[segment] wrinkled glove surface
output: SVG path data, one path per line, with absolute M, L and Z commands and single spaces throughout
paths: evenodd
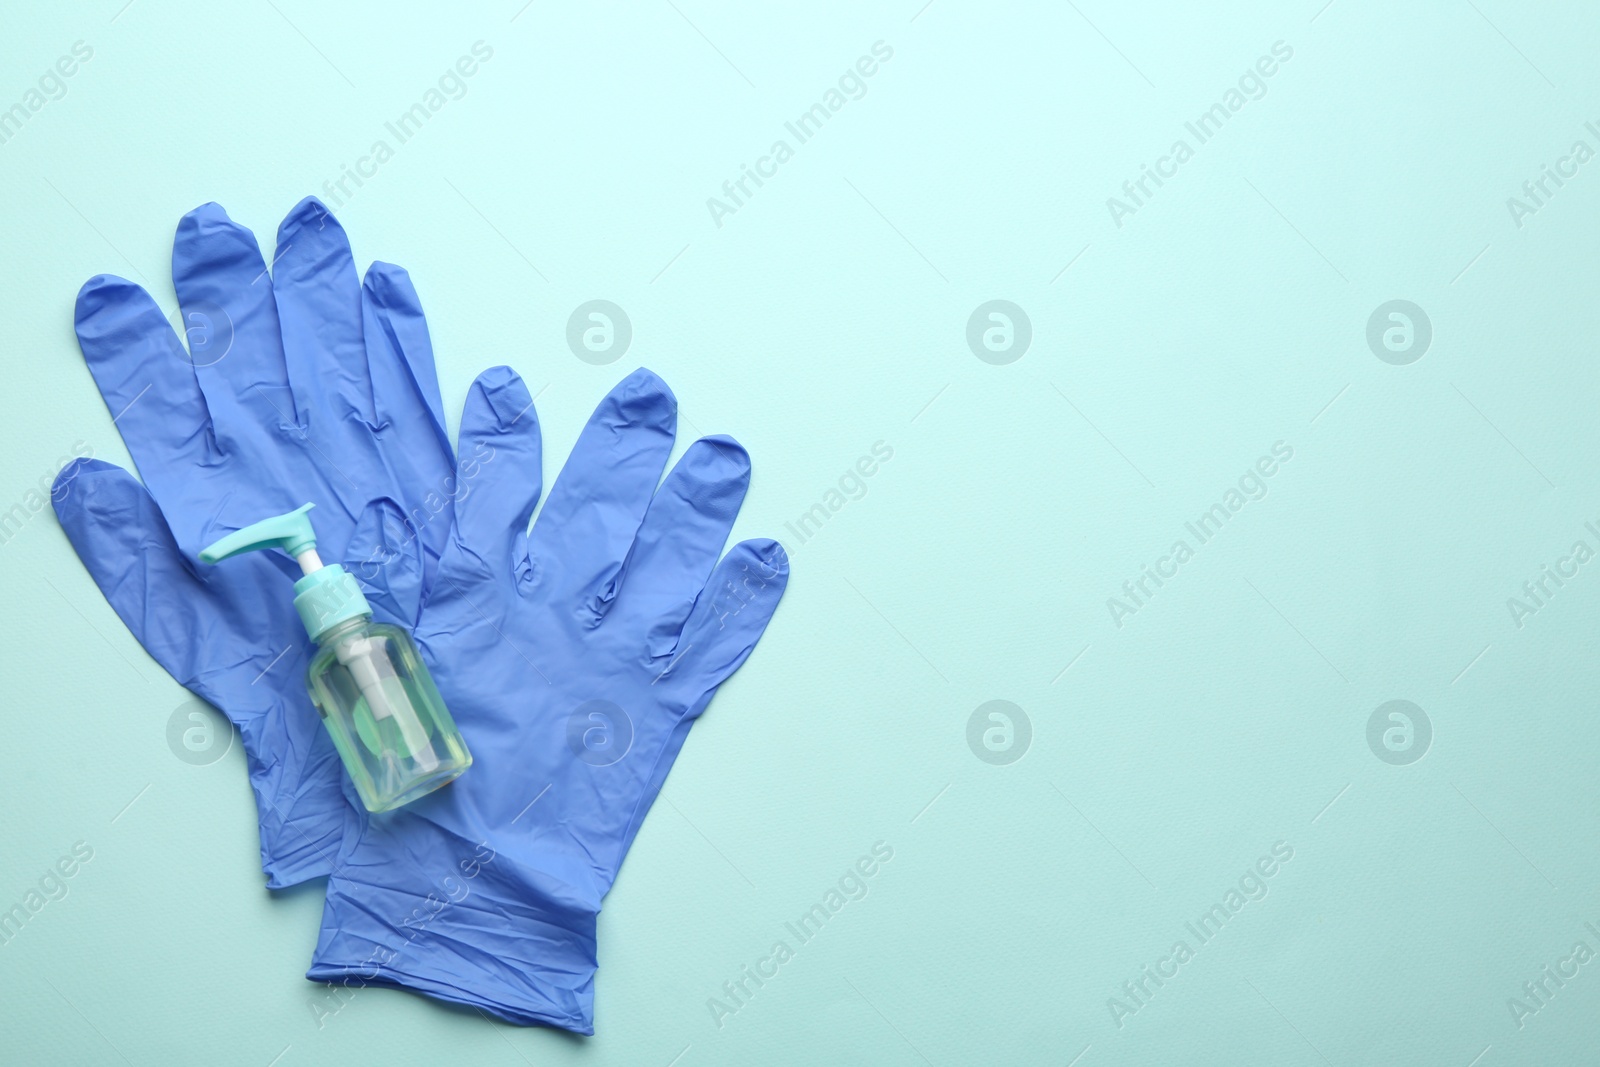
M 352 803 L 328 888 L 322 929 L 308 977 L 320 981 L 398 986 L 481 1009 L 502 1020 L 592 1033 L 596 919 L 600 903 L 697 716 L 752 650 L 776 608 L 787 581 L 788 560 L 775 540 L 746 540 L 721 556 L 750 479 L 744 448 L 725 436 L 697 440 L 661 481 L 675 433 L 676 401 L 661 379 L 642 369 L 621 382 L 595 410 L 529 533 L 529 520 L 541 493 L 540 435 L 528 393 L 514 373 L 499 367 L 480 376 L 468 396 L 457 450 L 484 457 L 474 490 L 455 502 L 454 524 L 416 632 L 425 657 L 474 756 L 474 765 L 453 784 L 398 811 L 374 816 Z
M 238 528 L 313 500 L 319 552 L 356 574 L 379 618 L 412 626 L 449 534 L 449 503 L 471 485 L 456 468 L 444 427 L 432 351 L 420 303 L 404 270 L 375 262 L 360 282 L 345 233 L 319 201 L 308 197 L 283 220 L 270 273 L 253 235 L 212 203 L 193 210 L 178 224 L 172 270 L 186 343 L 182 343 L 147 292 L 130 281 L 102 274 L 85 283 L 76 302 L 76 330 L 85 359 L 144 482 L 102 460 L 80 460 L 60 472 L 51 495 L 61 524 L 95 582 L 139 642 L 177 681 L 224 713 L 240 730 L 259 812 L 262 865 L 274 889 L 327 873 L 345 816 L 341 766 L 305 690 L 304 674 L 312 646 L 291 604 L 295 564 L 282 554 L 257 555 L 217 569 L 196 563 L 199 548 Z

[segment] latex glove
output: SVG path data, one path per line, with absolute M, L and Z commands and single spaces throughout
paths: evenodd
M 661 379 L 637 370 L 600 402 L 530 532 L 525 533 L 541 489 L 539 432 L 526 389 L 504 367 L 483 375 L 468 395 L 458 447 L 461 454 L 488 449 L 477 491 L 456 502 L 455 523 L 416 636 L 474 757 L 474 765 L 451 785 L 395 812 L 373 817 L 354 803 L 328 887 L 323 925 L 308 978 L 324 981 L 397 986 L 476 1007 L 502 1020 L 592 1033 L 596 918 L 603 898 L 691 727 L 720 684 L 744 661 L 769 622 L 787 582 L 788 560 L 775 540 L 743 541 L 717 562 L 748 486 L 750 466 L 745 450 L 726 436 L 697 440 L 657 487 L 674 439 L 676 401 Z
M 358 577 L 379 617 L 411 625 L 449 532 L 448 500 L 464 491 L 445 432 L 432 352 L 419 301 L 404 270 L 375 262 L 359 283 L 345 233 L 319 201 L 308 197 L 281 224 L 270 276 L 252 233 L 211 203 L 193 210 L 177 226 L 172 273 L 189 344 L 186 350 L 147 292 L 125 279 L 103 275 L 86 282 L 77 300 L 76 327 L 83 354 L 144 481 L 105 461 L 79 461 L 60 472 L 53 491 L 54 508 L 75 550 L 112 606 L 149 654 L 179 682 L 223 712 L 240 729 L 260 818 L 262 865 L 273 888 L 327 873 L 344 817 L 340 763 L 306 693 L 304 678 L 310 645 L 284 582 L 300 572 L 285 555 L 259 556 L 200 574 L 194 558 L 201 547 L 235 529 L 313 500 L 320 546 Z

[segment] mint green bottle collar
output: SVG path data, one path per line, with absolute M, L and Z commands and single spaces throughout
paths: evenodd
M 308 503 L 294 511 L 262 520 L 221 538 L 201 551 L 199 558 L 211 564 L 244 552 L 280 548 L 294 557 L 305 574 L 294 583 L 294 605 L 310 637 L 316 641 L 330 629 L 348 620 L 372 615 L 372 610 L 354 578 L 339 564 L 323 565 L 315 549 L 316 538 L 307 513 L 315 505 Z
M 350 619 L 370 616 L 373 612 L 354 577 L 338 564 L 332 564 L 305 575 L 294 583 L 294 605 L 311 639 L 318 640 L 330 629 Z

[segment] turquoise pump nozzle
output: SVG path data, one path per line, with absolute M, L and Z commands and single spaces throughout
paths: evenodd
M 309 503 L 291 512 L 261 520 L 222 538 L 204 548 L 198 556 L 203 562 L 214 563 L 245 552 L 280 548 L 294 557 L 305 575 L 294 584 L 294 604 L 310 637 L 316 641 L 331 628 L 350 619 L 372 615 L 372 610 L 354 578 L 340 564 L 324 565 L 316 551 L 315 533 L 306 513 L 315 506 Z
M 316 540 L 313 528 L 306 513 L 315 506 L 311 502 L 294 511 L 262 520 L 224 537 L 203 549 L 198 556 L 203 562 L 215 564 L 221 560 L 244 552 L 279 547 L 297 558 L 303 553 L 315 549 Z

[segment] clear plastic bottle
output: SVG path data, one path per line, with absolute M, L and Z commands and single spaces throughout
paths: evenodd
M 319 635 L 320 649 L 307 670 L 308 691 L 366 808 L 375 812 L 391 810 L 449 783 L 471 766 L 472 758 L 409 634 L 397 626 L 372 622 L 369 615 L 341 622 Z
M 294 604 L 310 636 L 321 646 L 309 666 L 305 684 L 365 808 L 376 813 L 395 809 L 456 779 L 471 766 L 472 758 L 410 635 L 398 626 L 372 622 L 372 611 L 354 578 L 338 564 L 323 565 L 317 553 L 307 506 L 257 522 L 206 547 L 199 557 L 209 564 L 243 552 L 279 547 L 294 557 L 304 573 L 294 586 Z

